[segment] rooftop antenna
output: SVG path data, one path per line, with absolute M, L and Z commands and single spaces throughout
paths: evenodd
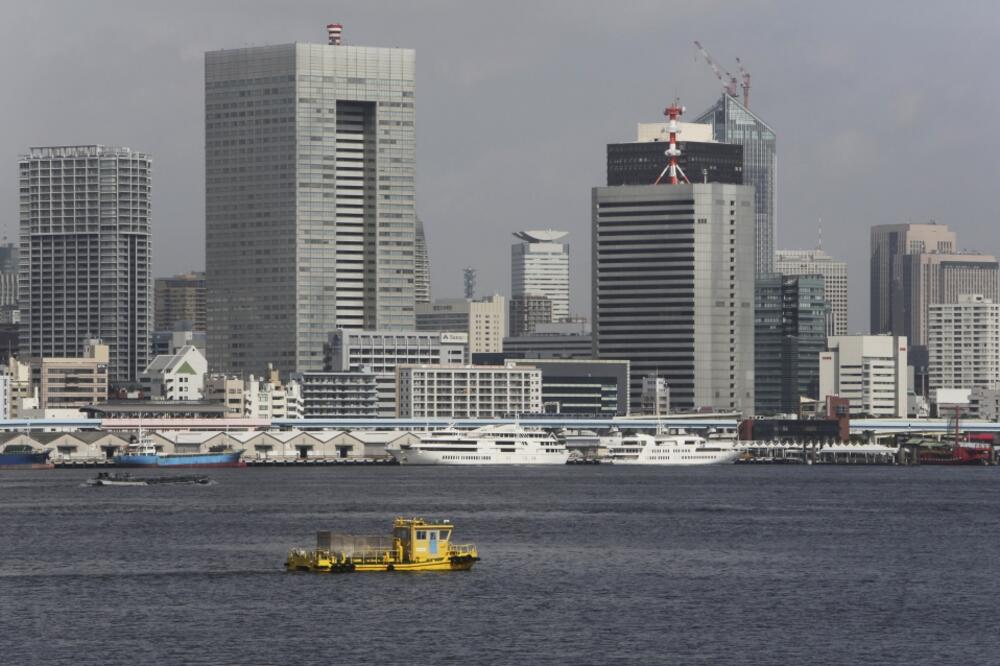
M 473 299 L 475 295 L 476 285 L 477 269 L 470 267 L 463 268 L 464 295 L 466 299 Z
M 822 219 L 820 216 L 819 220 L 818 235 L 818 244 L 817 249 L 821 252 L 823 248 L 822 227 Z
M 679 183 L 678 172 L 685 183 L 691 183 L 678 164 L 678 158 L 681 154 L 676 145 L 676 137 L 680 130 L 677 126 L 677 118 L 684 113 L 684 107 L 678 105 L 676 98 L 673 103 L 664 110 L 664 115 L 668 117 L 668 147 L 665 153 L 668 159 L 667 164 L 654 183 L 658 186 L 665 175 L 669 175 L 669 183 L 675 185 Z
M 327 24 L 328 44 L 333 46 L 337 46 L 341 45 L 343 28 L 342 24 L 336 23 Z

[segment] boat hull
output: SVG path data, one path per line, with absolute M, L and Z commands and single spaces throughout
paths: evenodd
M 428 561 L 404 563 L 383 562 L 373 563 L 338 563 L 327 559 L 307 556 L 302 558 L 290 557 L 286 563 L 286 570 L 294 572 L 325 573 L 386 572 L 456 571 L 470 571 L 479 558 L 470 556 L 457 556 Z
M 400 465 L 470 465 L 474 466 L 493 465 L 565 465 L 569 458 L 569 452 L 528 454 L 508 454 L 489 451 L 465 452 L 432 452 L 415 449 L 397 449 L 389 451 Z
M 47 450 L 41 452 L 11 453 L 0 453 L 0 469 L 51 469 L 55 466 L 48 459 L 51 451 Z
M 121 454 L 114 456 L 113 462 L 119 467 L 140 468 L 174 468 L 178 467 L 193 468 L 245 467 L 246 463 L 241 460 L 242 450 L 232 452 L 196 454 L 161 454 L 157 455 L 145 454 Z
M 740 455 L 738 451 L 733 451 L 711 455 L 692 453 L 689 460 L 686 456 L 677 456 L 672 459 L 659 460 L 651 459 L 639 459 L 635 460 L 619 459 L 603 461 L 609 464 L 618 465 L 668 466 L 697 466 L 727 464 L 732 464 L 736 462 Z

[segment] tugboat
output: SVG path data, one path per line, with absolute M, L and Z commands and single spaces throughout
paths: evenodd
M 0 454 L 0 469 L 51 469 L 55 466 L 48 460 L 52 449 L 37 450 L 28 445 L 16 444 L 8 444 Z
M 289 552 L 286 561 L 286 570 L 295 572 L 340 573 L 371 571 L 385 572 L 396 571 L 447 571 L 470 570 L 475 562 L 479 561 L 478 552 L 474 545 L 460 545 L 452 543 L 453 525 L 448 521 L 426 521 L 421 518 L 395 518 L 392 536 L 363 536 L 318 532 L 316 550 L 294 549 Z

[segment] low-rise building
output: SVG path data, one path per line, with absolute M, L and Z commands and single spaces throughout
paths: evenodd
M 666 378 L 655 375 L 648 375 L 643 378 L 641 398 L 641 411 L 642 415 L 661 416 L 670 414 L 670 391 Z
M 1000 421 L 1000 389 L 995 388 L 973 387 L 970 392 L 969 399 L 969 417 L 994 422 Z
M 819 400 L 824 400 L 828 396 L 838 396 L 850 400 L 850 416 L 889 417 L 906 418 L 908 405 L 907 338 L 888 335 L 853 335 L 849 336 L 832 336 L 828 338 L 827 351 L 820 353 L 820 383 Z
M 542 373 L 538 368 L 510 364 L 503 366 L 439 365 L 401 366 L 396 369 L 397 397 L 397 416 L 404 418 L 492 418 L 514 416 L 521 414 L 536 414 L 542 412 Z
M 627 416 L 629 412 L 629 361 L 581 359 L 528 359 L 524 360 L 509 360 L 508 363 L 517 367 L 534 367 L 542 372 L 542 399 L 544 412 L 599 417 Z
M 379 416 L 378 386 L 378 376 L 367 368 L 357 371 L 300 373 L 295 376 L 301 387 L 304 418 L 373 418 Z
M 247 381 L 244 396 L 244 416 L 252 418 L 279 419 L 295 419 L 303 417 L 303 398 L 300 383 L 294 379 L 282 384 L 279 371 L 275 369 L 269 364 L 267 378 L 257 378 L 251 375 Z
M 147 397 L 156 400 L 178 400 L 185 401 L 202 400 L 204 391 L 204 381 L 207 370 L 207 362 L 200 350 L 193 346 L 187 345 L 182 347 L 175 353 L 156 356 L 140 376 L 140 382 Z
M 88 340 L 84 345 L 82 356 L 65 358 L 31 358 L 29 362 L 32 376 L 32 384 L 38 389 L 40 409 L 78 408 L 106 401 L 108 396 L 108 380 L 109 346 L 94 340 Z
M 553 358 L 582 359 L 593 358 L 593 343 L 590 328 L 585 322 L 578 321 L 536 324 L 532 333 L 524 335 L 507 337 L 503 342 L 503 350 L 506 358 Z
M 503 339 L 507 332 L 506 299 L 498 293 L 490 297 L 476 300 L 470 299 L 440 299 L 428 304 L 417 304 L 415 310 L 417 331 L 427 331 L 466 332 L 468 336 L 469 353 L 501 352 L 503 348 Z
M 225 409 L 224 414 L 226 418 L 239 418 L 243 416 L 245 407 L 245 399 L 244 392 L 245 382 L 241 377 L 223 374 L 211 374 L 206 377 L 204 384 L 204 399 L 208 402 L 223 405 Z

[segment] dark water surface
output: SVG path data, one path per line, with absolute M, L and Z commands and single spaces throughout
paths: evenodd
M 80 488 L 90 470 L 0 472 L 0 664 L 509 664 L 821 663 L 966 664 L 1000 663 L 1000 470 L 984 468 L 788 467 L 624 468 L 580 466 L 549 468 L 421 468 L 375 467 L 218 470 L 216 486 Z M 387 534 L 394 515 L 450 518 L 456 525 L 456 542 L 476 542 L 483 560 L 472 572 L 320 576 L 283 573 L 281 566 L 288 547 L 313 544 L 316 529 Z

